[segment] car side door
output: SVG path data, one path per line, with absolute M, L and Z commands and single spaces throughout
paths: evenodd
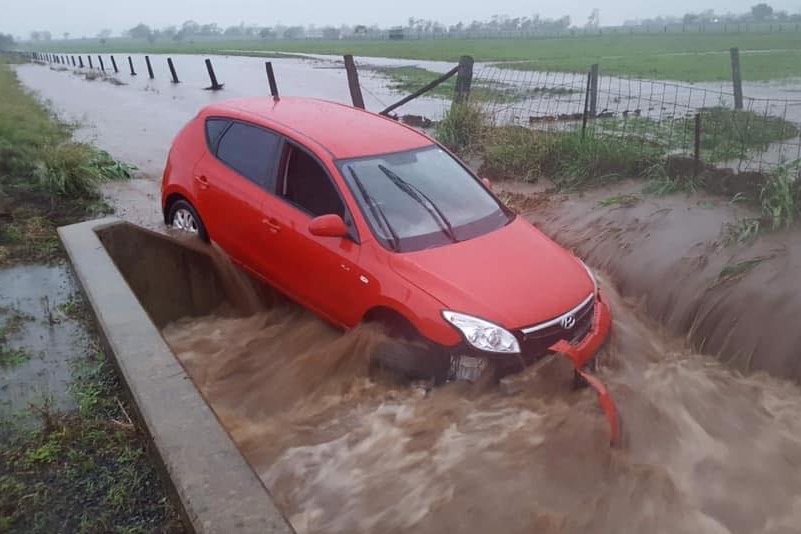
M 332 322 L 348 327 L 357 325 L 368 303 L 378 292 L 377 282 L 359 267 L 361 248 L 359 236 L 351 214 L 339 189 L 322 162 L 309 150 L 289 140 L 284 147 L 275 190 L 277 201 L 265 206 L 265 215 L 271 226 L 274 246 L 270 248 L 278 255 L 272 266 L 281 287 L 291 296 Z M 328 214 L 340 215 L 348 226 L 349 235 L 345 237 L 324 237 L 311 235 L 309 225 L 313 218 Z
M 200 211 L 212 239 L 234 260 L 252 269 L 263 246 L 262 206 L 269 191 L 273 189 L 280 156 L 281 136 L 267 129 L 245 122 L 228 119 L 228 123 L 215 139 L 208 134 L 209 150 L 197 164 L 194 171 L 196 192 Z M 219 119 L 209 118 L 207 122 L 207 132 L 215 131 L 219 126 L 210 122 Z

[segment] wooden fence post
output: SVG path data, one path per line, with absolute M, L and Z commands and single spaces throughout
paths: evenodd
M 599 64 L 596 63 L 591 66 L 590 77 L 589 111 L 589 116 L 594 118 L 597 114 L 598 101 L 599 97 L 598 91 L 599 89 Z
M 466 56 L 461 56 L 458 67 L 453 104 L 460 104 L 468 101 L 472 83 L 474 60 L 471 56 L 464 55 Z
M 365 109 L 364 101 L 359 82 L 357 69 L 352 54 L 348 54 L 343 56 L 348 82 L 350 92 L 352 100 L 353 106 L 361 109 Z
M 136 74 L 131 56 L 128 56 L 128 60 L 130 69 L 130 75 L 132 76 L 136 76 Z
M 742 82 L 740 65 L 739 52 L 739 48 L 731 48 L 730 52 L 731 54 L 731 63 L 733 87 L 734 91 L 735 109 L 738 110 L 743 110 L 743 101 Z
M 119 72 L 115 59 L 113 55 L 110 56 L 114 72 L 117 73 Z
M 145 55 L 145 60 L 148 72 L 149 77 L 151 80 L 154 79 L 154 74 L 152 68 L 152 67 L 149 56 Z

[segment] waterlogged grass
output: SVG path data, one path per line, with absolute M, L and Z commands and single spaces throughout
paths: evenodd
M 92 336 L 85 347 L 86 353 L 76 356 L 71 365 L 72 382 L 69 390 L 78 409 L 67 412 L 54 411 L 47 397 L 31 406 L 30 410 L 40 423 L 31 427 L 29 419 L 17 414 L 0 414 L 0 532 L 38 533 L 67 532 L 142 532 L 183 533 L 184 528 L 148 455 L 146 437 L 131 417 L 132 411 L 121 393 L 123 389 L 111 365 L 100 350 L 98 341 Z M 86 322 L 89 312 L 84 300 L 77 294 L 65 307 L 69 320 Z M 12 319 L 7 325 L 17 324 L 21 319 Z
M 701 126 L 700 145 L 702 160 L 712 163 L 724 162 L 746 158 L 751 153 L 766 150 L 771 143 L 792 139 L 799 135 L 799 129 L 795 124 L 780 117 L 771 116 L 749 110 L 736 110 L 720 107 L 710 107 L 699 110 Z M 667 119 L 660 121 L 644 117 L 612 118 L 598 119 L 594 124 L 597 133 L 602 135 L 623 136 L 660 146 L 665 150 L 680 150 L 686 153 L 694 152 L 695 130 L 695 115 L 684 117 Z
M 259 52 L 282 52 L 364 56 L 449 61 L 455 64 L 462 55 L 471 55 L 478 61 L 497 61 L 512 62 L 507 67 L 519 69 L 584 72 L 594 63 L 601 63 L 602 73 L 640 76 L 648 78 L 690 81 L 726 81 L 731 79 L 729 53 L 730 47 L 740 47 L 742 73 L 744 80 L 768 80 L 798 76 L 798 53 L 801 48 L 801 42 L 796 31 L 725 33 L 672 33 L 630 34 L 621 32 L 586 36 L 582 35 L 523 39 L 460 39 L 385 41 L 311 40 L 236 40 L 158 41 L 151 43 L 123 38 L 108 39 L 103 45 L 97 40 L 63 41 L 51 42 L 46 45 L 47 51 L 75 52 L 222 53 L 238 52 L 253 55 Z M 39 44 L 38 49 L 44 50 L 45 45 Z
M 72 391 L 79 408 L 75 413 L 54 413 L 46 403 L 35 408 L 42 425 L 35 430 L 11 429 L 10 436 L 0 443 L 0 532 L 50 533 L 55 532 L 149 532 L 176 533 L 185 532 L 175 511 L 168 501 L 154 468 L 148 459 L 145 440 L 129 417 L 129 411 L 119 396 L 120 386 L 111 368 L 101 355 L 95 354 L 80 360 L 74 372 L 76 376 Z M 14 423 L 3 421 L 7 427 Z
M 108 154 L 88 144 L 74 142 L 70 137 L 74 126 L 58 120 L 21 87 L 12 69 L 0 58 L 0 189 L 0 266 L 21 261 L 53 261 L 59 257 L 59 242 L 55 231 L 56 227 L 110 212 L 110 207 L 105 203 L 97 189 L 105 181 L 130 178 L 133 168 L 115 160 Z
M 24 363 L 30 359 L 30 354 L 25 350 L 21 348 L 12 348 L 9 344 L 9 337 L 19 332 L 22 328 L 25 321 L 32 320 L 32 318 L 25 315 L 14 309 L 9 309 L 1 308 L 0 314 L 3 318 L 0 324 L 0 369 L 8 369 L 16 367 Z
M 493 102 L 498 103 L 519 101 L 527 98 L 549 96 L 557 96 L 571 93 L 575 91 L 566 87 L 523 87 L 493 81 L 481 80 L 474 77 L 469 98 L 475 102 Z M 402 93 L 411 93 L 442 76 L 443 74 L 414 66 L 401 66 L 399 67 L 362 67 L 387 77 L 390 81 L 389 88 Z M 445 99 L 452 99 L 455 92 L 455 77 L 452 77 L 425 94 Z

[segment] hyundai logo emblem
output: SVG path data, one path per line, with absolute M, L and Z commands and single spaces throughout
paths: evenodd
M 563 329 L 568 330 L 572 329 L 576 324 L 576 318 L 571 314 L 565 316 L 561 319 L 560 323 Z

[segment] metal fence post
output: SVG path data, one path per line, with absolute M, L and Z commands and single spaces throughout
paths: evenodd
M 102 57 L 103 56 L 98 55 L 98 57 L 100 68 L 104 73 L 105 71 L 104 63 Z
M 132 76 L 136 76 L 136 74 L 131 56 L 128 56 L 128 60 L 130 69 L 130 75 Z
M 145 55 L 145 60 L 148 72 L 149 77 L 151 80 L 154 79 L 154 76 L 149 56 Z
M 696 177 L 700 174 L 701 166 L 701 129 L 702 125 L 701 118 L 701 113 L 696 113 L 695 117 L 695 121 L 694 154 L 694 176 Z
M 735 109 L 739 110 L 743 109 L 743 101 L 742 82 L 740 65 L 739 52 L 739 48 L 731 48 L 730 52 L 731 54 L 731 62 L 732 76 L 735 104 Z
M 348 54 L 343 57 L 353 106 L 357 108 L 365 109 L 364 101 L 359 82 L 357 69 L 352 55 Z
M 114 72 L 117 73 L 119 72 L 115 59 L 113 55 L 110 56 Z
M 587 75 L 587 79 L 585 95 L 584 108 L 582 116 L 582 140 L 586 139 L 586 132 L 589 114 L 590 102 L 590 96 L 592 81 L 592 74 L 590 71 Z
M 95 68 L 93 66 L 92 59 L 90 55 L 87 55 L 88 62 L 90 70 L 91 69 Z
M 82 58 L 82 56 L 78 55 L 79 68 L 83 69 L 84 68 L 84 64 Z

